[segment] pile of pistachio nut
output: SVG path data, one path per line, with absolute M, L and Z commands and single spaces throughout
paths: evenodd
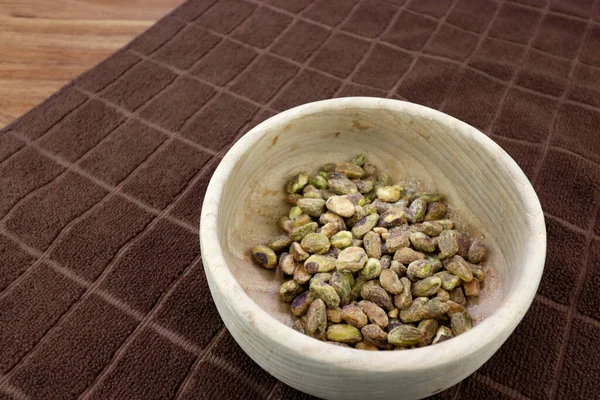
M 435 344 L 458 335 L 472 328 L 472 320 L 466 308 L 467 298 L 478 295 L 485 276 L 479 263 L 486 258 L 486 248 L 480 240 L 471 240 L 467 234 L 454 230 L 454 222 L 447 218 L 447 208 L 440 193 L 418 193 L 390 183 L 390 177 L 366 161 L 365 155 L 356 155 L 350 162 L 326 163 L 315 177 L 301 172 L 286 183 L 287 200 L 292 206 L 288 215 L 280 218 L 278 225 L 287 233 L 277 237 L 269 244 L 254 246 L 251 259 L 258 265 L 268 269 L 279 267 L 286 280 L 279 288 L 280 301 L 290 303 L 291 312 L 296 318 L 293 328 L 314 338 L 334 344 L 368 350 L 399 350 Z

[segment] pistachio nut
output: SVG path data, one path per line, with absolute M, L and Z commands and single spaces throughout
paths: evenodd
M 349 180 L 348 176 L 346 174 L 339 172 L 333 171 L 331 171 L 326 173 L 325 177 L 327 180 L 334 179 L 345 180 Z
M 251 252 L 252 258 L 256 264 L 267 269 L 273 269 L 277 266 L 278 262 L 277 261 L 277 257 L 274 251 L 271 248 L 261 245 L 253 247 Z
M 364 341 L 375 345 L 379 347 L 386 347 L 388 344 L 387 338 L 388 334 L 379 326 L 375 324 L 369 324 L 361 327 L 361 333 Z
M 334 271 L 328 283 L 334 288 L 340 299 L 340 306 L 342 307 L 348 305 L 352 300 L 352 287 L 354 283 L 354 279 L 351 273 L 347 272 Z
M 408 278 L 404 277 L 400 279 L 402 286 L 402 291 L 394 296 L 394 303 L 399 310 L 408 310 L 412 303 L 412 283 Z
M 379 276 L 379 280 L 381 287 L 391 294 L 400 294 L 403 290 L 403 285 L 400 280 L 400 279 L 396 273 L 388 269 L 384 269 L 386 270 L 382 270 Z M 375 261 L 379 262 L 378 260 Z
M 403 323 L 409 323 L 421 321 L 424 318 L 423 313 L 424 315 L 423 307 L 429 300 L 423 296 L 418 298 L 414 299 L 410 305 L 407 309 L 403 309 L 399 307 L 401 311 L 399 315 L 400 319 Z
M 342 196 L 330 196 L 326 202 L 326 206 L 328 210 L 339 215 L 343 217 L 351 217 L 355 212 L 354 206 L 351 201 L 347 199 Z
M 291 220 L 291 225 L 292 229 L 295 228 L 300 227 L 309 223 L 313 222 L 311 217 L 304 213 Z
M 359 278 L 366 282 L 367 281 L 378 278 L 382 270 L 381 264 L 380 260 L 373 258 L 369 258 L 364 267 L 360 271 L 358 275 Z
M 326 237 L 330 238 L 334 235 L 339 232 L 341 227 L 336 223 L 330 222 L 317 229 L 317 233 L 321 233 L 325 235 Z
M 289 237 L 293 242 L 301 241 L 304 237 L 310 233 L 314 233 L 319 225 L 315 222 L 309 222 L 309 223 L 296 227 L 290 232 Z
M 402 325 L 395 328 L 389 332 L 387 338 L 389 343 L 393 345 L 400 346 L 411 346 L 420 344 L 422 340 L 422 335 L 420 330 L 412 326 L 406 325 Z
M 353 238 L 352 241 L 352 246 L 355 247 L 362 247 L 363 245 L 363 241 L 359 239 Z
M 292 302 L 290 307 L 292 314 L 296 316 L 296 317 L 300 317 L 306 314 L 310 305 L 314 299 L 314 297 L 309 291 L 305 291 L 299 295 L 294 298 Z
M 420 198 L 424 200 L 428 203 L 438 202 L 444 199 L 444 198 L 443 194 L 436 192 L 420 192 L 415 195 L 416 198 Z
M 445 217 L 447 210 L 447 206 L 440 202 L 433 202 L 428 204 L 426 213 L 424 219 L 426 221 L 430 221 L 439 220 Z
M 406 219 L 412 223 L 423 222 L 427 207 L 427 203 L 423 198 L 418 198 L 412 202 L 406 213 Z
M 475 267 L 477 268 L 472 268 L 471 270 L 475 279 L 477 279 L 480 283 L 484 282 L 485 278 L 485 274 L 483 270 L 480 268 L 479 268 Z M 473 264 L 470 265 L 473 266 Z
M 303 334 L 305 334 L 306 333 L 304 324 L 300 319 L 296 319 L 298 320 L 295 320 L 292 326 L 293 329 Z
M 334 171 L 337 164 L 335 163 L 328 163 L 324 165 L 323 165 L 321 169 L 321 171 L 325 172 L 329 172 Z
M 462 257 L 456 255 L 451 258 L 444 261 L 444 266 L 448 271 L 457 276 L 464 282 L 469 282 L 473 279 L 473 275 L 470 268 L 468 264 Z
M 381 307 L 374 303 L 367 300 L 363 300 L 358 303 L 358 306 L 363 312 L 371 323 L 375 324 L 384 330 L 390 322 L 386 313 Z
M 446 301 L 450 300 L 450 296 L 449 292 L 441 288 L 440 288 L 437 293 L 436 296 L 438 298 L 442 301 Z
M 296 206 L 299 199 L 303 198 L 303 196 L 299 194 L 288 194 L 286 198 L 287 202 L 293 206 Z
M 438 246 L 440 251 L 439 258 L 442 259 L 448 258 L 454 256 L 458 251 L 458 232 L 454 230 L 444 230 L 438 237 Z
M 318 189 L 328 189 L 328 187 L 327 182 L 325 178 L 319 175 L 315 176 L 309 180 L 309 184 L 312 185 Z
M 442 269 L 443 267 L 443 263 L 435 256 L 428 256 L 427 259 L 432 265 L 433 271 L 435 273 Z
M 314 296 L 322 300 L 325 304 L 328 309 L 334 309 L 339 307 L 340 303 L 340 297 L 332 286 L 327 283 L 321 282 L 320 281 L 316 282 L 311 281 L 309 291 L 314 294 Z
M 279 297 L 281 301 L 286 302 L 293 302 L 294 298 L 303 292 L 304 288 L 299 284 L 293 280 L 288 280 L 281 285 L 279 289 Z
M 394 231 L 389 233 L 385 241 L 386 247 L 389 252 L 395 252 L 399 249 L 405 247 L 409 247 L 411 243 L 410 238 L 411 234 L 407 231 Z
M 387 269 L 391 267 L 392 259 L 393 258 L 389 255 L 384 255 L 380 257 L 380 261 L 382 269 Z M 366 239 L 362 239 L 365 243 L 365 248 L 366 246 Z M 367 254 L 371 257 L 371 255 L 370 256 L 367 250 Z M 372 254 L 375 255 L 377 255 L 377 253 Z M 379 258 L 377 257 L 372 257 L 373 258 Z
M 381 186 L 376 189 L 376 195 L 379 200 L 386 202 L 394 202 L 400 199 L 401 192 L 401 188 L 394 186 Z
M 356 343 L 355 347 L 356 349 L 374 351 L 378 351 L 379 349 L 376 345 L 366 342 L 362 341 L 357 343 Z
M 427 345 L 431 344 L 439 328 L 439 324 L 437 320 L 433 319 L 425 319 L 419 323 L 418 328 L 421 332 L 422 338 L 421 345 Z
M 412 281 L 419 279 L 424 279 L 433 276 L 433 265 L 430 261 L 426 259 L 421 260 L 416 260 L 409 264 L 407 271 L 407 277 Z
M 360 239 L 376 225 L 379 218 L 379 214 L 372 214 L 365 217 L 356 223 L 352 228 L 352 233 L 354 237 Z
M 457 313 L 461 313 L 466 311 L 465 305 L 462 305 L 452 300 L 450 300 L 445 303 L 449 306 L 447 313 L 450 318 L 455 314 Z
M 345 162 L 341 163 L 337 163 L 334 171 L 345 174 L 348 178 L 355 179 L 359 179 L 363 177 L 365 173 L 363 169 L 358 165 L 352 162 Z
M 469 282 L 464 282 L 463 284 L 464 294 L 468 297 L 478 297 L 480 293 L 480 284 L 478 280 L 474 279 Z
M 372 214 L 377 213 L 377 211 L 375 207 L 371 204 L 365 204 L 363 208 L 364 208 L 365 214 L 368 215 Z
M 457 287 L 455 288 L 449 292 L 450 294 L 450 300 L 460 305 L 465 306 L 466 304 L 466 300 L 465 295 L 462 288 L 461 287 Z
M 456 287 L 460 285 L 461 281 L 458 277 L 446 271 L 441 271 L 435 274 L 435 275 L 440 277 L 442 280 L 442 287 L 444 290 L 451 291 Z
M 354 193 L 358 193 L 358 189 L 355 183 L 347 179 L 330 179 L 327 181 L 328 189 L 335 193 L 339 195 L 345 195 Z
M 287 253 L 283 253 L 280 255 L 279 262 L 279 266 L 283 273 L 287 275 L 291 275 L 293 274 L 296 267 L 296 264 L 292 254 Z
M 471 245 L 468 251 L 468 260 L 472 263 L 477 264 L 484 260 L 486 256 L 487 250 L 483 242 L 479 240 L 475 240 Z
M 343 219 L 343 218 L 336 214 L 331 212 L 326 212 L 319 217 L 319 222 L 323 225 L 325 225 L 329 223 L 334 223 L 340 226 L 340 230 L 345 230 L 345 223 Z
M 304 264 L 298 264 L 295 269 L 293 276 L 293 280 L 298 283 L 298 284 L 303 285 L 307 283 L 311 280 L 312 276 L 310 273 L 308 273 L 306 269 Z
M 427 235 L 432 237 L 436 237 L 440 235 L 443 231 L 442 226 L 438 222 L 434 221 L 424 221 L 424 222 L 410 226 L 417 232 L 421 232 Z
M 366 315 L 358 306 L 353 304 L 345 305 L 341 310 L 341 318 L 349 324 L 356 327 L 360 329 L 367 324 L 368 320 Z
M 392 330 L 399 326 L 404 325 L 399 319 L 389 319 L 389 322 L 387 327 L 387 331 L 388 333 Z
M 432 344 L 435 344 L 443 342 L 453 337 L 454 336 L 451 329 L 446 326 L 441 325 L 438 329 L 432 342 Z
M 279 218 L 277 222 L 277 225 L 285 231 L 289 233 L 290 233 L 293 228 L 293 224 L 291 220 L 287 217 L 285 216 L 283 216 Z
M 407 267 L 406 267 L 401 263 L 395 260 L 392 260 L 390 266 L 390 270 L 396 273 L 396 275 L 400 278 L 406 276 L 407 271 Z
M 443 219 L 441 220 L 437 220 L 436 222 L 440 224 L 442 226 L 443 230 L 452 230 L 454 227 L 454 223 L 452 220 L 448 219 Z
M 471 319 L 468 313 L 466 312 L 461 312 L 453 314 L 451 318 L 451 326 L 452 330 L 455 335 L 459 335 L 471 329 L 472 325 Z
M 301 245 L 307 252 L 319 254 L 324 254 L 329 250 L 330 246 L 330 242 L 328 237 L 321 233 L 310 233 L 302 238 Z
M 351 160 L 351 162 L 361 167 L 366 163 L 366 156 L 363 154 L 356 154 Z
M 351 232 L 349 231 L 341 231 L 333 235 L 330 239 L 330 243 L 332 247 L 340 249 L 343 249 L 351 246 L 353 237 Z
M 346 218 L 346 224 L 348 227 L 352 227 L 356 224 L 367 215 L 365 212 L 364 208 L 361 206 L 355 206 L 355 212 L 353 216 L 349 218 Z
M 304 263 L 305 270 L 310 274 L 314 274 L 324 272 L 330 272 L 335 270 L 335 258 L 325 255 L 312 254 Z
M 290 245 L 289 253 L 293 256 L 294 260 L 299 261 L 297 262 L 302 262 L 309 258 L 309 255 L 302 247 L 299 242 L 293 242 L 291 246 Z
M 421 260 L 425 258 L 424 254 L 407 247 L 404 247 L 397 250 L 394 254 L 394 260 L 395 260 L 403 264 L 409 264 L 417 260 Z
M 406 214 L 404 210 L 399 208 L 389 208 L 384 211 L 378 221 L 377 226 L 379 227 L 390 228 L 406 224 L 407 219 Z
M 457 254 L 466 259 L 468 257 L 468 253 L 470 246 L 470 238 L 465 234 L 457 231 L 458 250 L 456 254 Z
M 349 344 L 354 344 L 362 340 L 361 330 L 360 332 L 356 327 L 350 325 L 344 324 L 336 324 L 330 326 L 327 330 L 327 339 L 331 341 Z
M 427 297 L 436 294 L 441 287 L 441 278 L 435 276 L 431 276 L 416 282 L 412 284 L 412 292 L 413 296 L 420 297 Z
M 385 214 L 385 213 L 393 207 L 391 204 L 383 202 L 382 201 L 377 199 L 378 200 L 374 200 L 371 204 L 375 208 L 377 213 L 381 215 Z
M 361 206 L 361 207 L 365 205 L 365 199 L 363 195 L 359 193 L 355 193 L 351 194 L 348 194 L 344 195 L 344 198 L 349 199 L 347 200 L 351 201 L 354 206 Z M 363 216 L 367 214 L 363 213 Z
M 388 311 L 388 317 L 391 319 L 397 319 L 399 315 L 399 311 L 401 311 L 397 308 L 391 309 L 393 310 Z
M 326 254 L 327 255 L 336 259 L 339 255 L 341 251 L 340 249 L 332 247 L 330 247 L 330 248 Z
M 295 206 L 291 208 L 290 207 L 290 211 L 288 217 L 293 220 L 293 219 L 302 215 L 302 209 L 300 208 L 301 207 Z
M 286 249 L 291 245 L 292 241 L 290 240 L 288 235 L 281 235 L 277 237 L 269 244 L 269 246 L 273 251 L 278 252 L 284 251 Z
M 435 249 L 435 244 L 430 237 L 425 234 L 421 232 L 417 232 L 410 234 L 410 240 L 414 248 L 417 250 L 429 253 L 433 252 Z
M 360 294 L 363 286 L 364 286 L 365 282 L 364 280 L 359 277 L 360 278 L 355 279 L 353 286 L 352 284 L 352 289 L 351 294 L 352 300 L 356 300 L 360 298 Z
M 311 278 L 311 283 L 314 282 L 322 282 L 327 283 L 330 281 L 331 277 L 331 273 L 316 273 L 318 274 L 314 274 L 312 280 Z
M 355 272 L 359 271 L 363 268 L 366 263 L 368 258 L 364 249 L 360 247 L 351 246 L 342 250 L 338 257 L 336 261 L 336 267 L 338 271 L 345 272 Z
M 341 321 L 341 310 L 342 309 L 339 308 L 335 309 L 327 309 L 326 312 L 327 317 L 328 321 L 330 321 L 334 323 L 340 323 Z
M 302 198 L 297 201 L 297 206 L 293 208 L 298 207 L 303 212 L 312 217 L 319 217 L 324 212 L 325 208 L 325 201 L 321 198 Z
M 365 163 L 364 167 L 363 165 L 363 171 L 364 169 L 365 176 L 371 177 L 377 174 L 377 167 L 374 165 L 369 163 Z
M 306 199 L 318 199 L 322 200 L 325 198 L 320 190 L 312 190 L 305 193 L 304 192 L 303 198 Z
M 321 340 L 325 339 L 327 324 L 326 307 L 324 303 L 321 299 L 315 299 L 310 305 L 307 312 L 306 317 L 306 322 L 305 326 L 306 334 L 313 337 Z
M 368 178 L 369 179 L 359 180 L 354 180 L 352 181 L 356 186 L 359 192 L 360 193 L 365 194 L 373 190 L 373 188 L 374 184 L 372 179 Z
M 295 176 L 290 179 L 287 184 L 286 187 L 287 192 L 290 194 L 296 193 L 303 189 L 308 183 L 309 179 L 308 175 L 305 173 L 301 172 Z
M 377 280 L 370 280 L 364 284 L 361 290 L 361 295 L 363 299 L 368 300 L 374 303 L 387 310 L 393 309 L 394 307 L 390 294 L 383 289 Z
M 443 302 L 437 298 L 433 298 L 433 299 L 424 304 L 421 308 L 423 318 L 438 318 L 447 313 L 450 307 L 447 302 Z
M 380 236 L 376 232 L 370 231 L 363 236 L 363 244 L 368 257 L 378 259 L 382 258 L 382 246 Z

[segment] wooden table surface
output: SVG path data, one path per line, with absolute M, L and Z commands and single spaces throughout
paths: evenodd
M 104 59 L 135 37 L 172 9 L 181 4 L 184 0 L 0 0 L 0 128 L 26 112 L 80 74 Z

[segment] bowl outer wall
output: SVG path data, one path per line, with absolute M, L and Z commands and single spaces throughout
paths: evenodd
M 299 389 L 318 396 L 334 398 L 354 393 L 359 394 L 361 388 L 370 387 L 374 379 L 385 383 L 394 376 L 410 382 L 415 389 L 404 393 L 409 397 L 415 398 L 428 395 L 451 386 L 475 371 L 500 347 L 520 322 L 533 300 L 542 275 L 546 251 L 546 233 L 542 209 L 532 186 L 515 161 L 494 142 L 482 133 L 465 123 L 433 109 L 404 101 L 363 97 L 352 97 L 315 102 L 299 106 L 281 113 L 263 122 L 248 132 L 228 151 L 213 175 L 207 189 L 201 213 L 200 242 L 205 272 L 213 298 L 220 314 L 232 336 L 254 361 L 274 376 Z M 521 189 L 521 198 L 529 214 L 530 244 L 522 277 L 495 312 L 473 329 L 452 340 L 437 345 L 397 352 L 371 352 L 329 345 L 299 333 L 277 320 L 262 309 L 246 294 L 227 267 L 218 238 L 219 205 L 226 181 L 237 162 L 270 127 L 298 116 L 346 108 L 389 109 L 408 113 L 414 116 L 438 121 L 443 125 L 452 125 L 456 134 L 467 135 L 490 154 L 494 154 L 509 175 L 517 181 L 527 183 Z M 378 385 L 369 397 L 385 397 L 386 389 Z M 310 376 L 310 382 L 304 382 L 300 375 Z

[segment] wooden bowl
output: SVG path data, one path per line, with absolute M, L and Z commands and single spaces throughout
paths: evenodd
M 512 158 L 495 143 L 478 130 L 450 116 L 416 104 L 388 99 L 356 97 L 321 101 L 300 106 L 276 115 L 251 130 L 230 149 L 213 175 L 207 190 L 201 214 L 200 239 L 205 271 L 213 299 L 226 326 L 241 348 L 259 365 L 281 381 L 306 393 L 325 398 L 356 399 L 401 397 L 405 399 L 421 398 L 446 389 L 471 374 L 492 356 L 514 330 L 530 306 L 542 275 L 546 249 L 546 234 L 542 209 L 531 184 Z M 481 235 L 489 249 L 488 267 L 496 272 L 497 280 L 487 280 L 480 301 L 471 307 L 471 312 L 487 317 L 471 330 L 462 335 L 437 345 L 412 350 L 372 352 L 334 346 L 293 331 L 287 304 L 280 302 L 277 295 L 283 277 L 275 271 L 262 269 L 250 263 L 249 250 L 255 244 L 266 243 L 281 232 L 276 225 L 277 218 L 289 210 L 283 186 L 287 178 L 302 170 L 314 172 L 324 163 L 346 161 L 355 153 L 363 153 L 376 165 L 389 173 L 393 181 L 413 181 L 423 188 L 434 188 L 444 193 L 460 228 Z

